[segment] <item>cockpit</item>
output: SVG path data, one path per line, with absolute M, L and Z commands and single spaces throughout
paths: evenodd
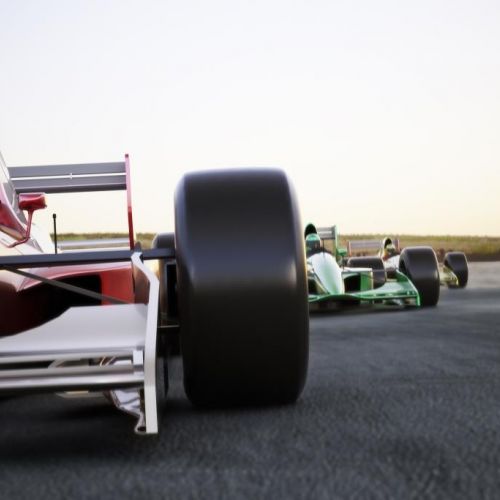
M 318 234 L 312 233 L 308 235 L 307 235 L 305 240 L 306 252 L 306 256 L 309 257 L 314 254 L 322 251 L 322 248 L 321 239 Z
M 387 260 L 394 256 L 398 255 L 398 250 L 391 238 L 388 237 L 383 240 L 382 244 L 382 248 L 381 257 L 383 260 Z

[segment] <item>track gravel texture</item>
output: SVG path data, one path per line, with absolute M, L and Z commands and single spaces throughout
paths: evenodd
M 48 395 L 18 397 L 0 400 L 0 498 L 131 498 L 135 499 L 178 498 L 383 498 L 498 498 L 500 486 L 500 263 L 473 263 L 467 290 L 443 290 L 438 308 L 418 310 L 364 309 L 322 312 L 311 318 L 311 348 L 309 377 L 303 396 L 295 406 L 263 409 L 248 408 L 229 411 L 195 411 L 185 399 L 182 388 L 182 370 L 178 359 L 171 364 L 169 397 L 158 437 L 142 438 L 133 435 L 133 421 L 99 400 L 69 401 Z

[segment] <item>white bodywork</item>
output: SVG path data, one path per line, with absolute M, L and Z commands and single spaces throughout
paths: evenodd
M 391 257 L 386 260 L 383 260 L 386 270 L 394 270 L 399 269 L 400 254 Z
M 135 304 L 77 307 L 71 308 L 57 318 L 36 328 L 0 339 L 0 391 L 41 390 L 57 392 L 72 391 L 76 395 L 105 390 L 117 407 L 137 417 L 136 433 L 153 434 L 158 432 L 156 381 L 157 360 L 156 347 L 159 290 L 158 278 L 142 263 L 139 253 L 134 253 L 132 258 L 136 279 L 136 287 L 147 286 L 148 304 Z
M 342 277 L 342 272 L 334 257 L 330 254 L 325 252 L 320 252 L 310 256 L 307 260 L 309 271 L 313 270 L 317 279 L 325 289 L 323 292 L 333 294 L 341 294 L 345 292 L 344 283 Z

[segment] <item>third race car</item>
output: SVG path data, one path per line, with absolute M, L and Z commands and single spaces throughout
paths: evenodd
M 381 259 L 387 272 L 392 275 L 400 266 L 401 249 L 398 238 L 385 237 L 383 240 L 351 240 L 347 242 L 347 254 L 351 257 L 353 253 L 366 252 L 376 252 L 375 256 L 366 257 L 362 257 L 367 264 L 374 263 L 374 259 Z M 466 256 L 463 252 L 455 251 L 451 251 L 444 254 L 443 262 L 438 265 L 439 273 L 440 283 L 451 288 L 465 288 L 468 281 L 468 264 Z

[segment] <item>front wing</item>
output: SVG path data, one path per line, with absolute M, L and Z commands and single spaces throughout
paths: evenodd
M 72 307 L 55 319 L 35 328 L 0 339 L 0 395 L 30 391 L 42 391 L 62 393 L 67 397 L 84 397 L 89 394 L 103 393 L 121 410 L 137 418 L 136 433 L 141 434 L 154 434 L 158 432 L 157 400 L 163 385 L 157 377 L 161 378 L 161 361 L 157 358 L 158 345 L 157 341 L 158 321 L 159 281 L 150 269 L 143 263 L 143 259 L 168 259 L 172 257 L 170 249 L 136 250 L 130 251 L 112 251 L 0 257 L 0 269 L 26 274 L 22 269 L 46 265 L 46 266 L 130 261 L 133 269 L 135 302 L 115 305 Z M 55 286 L 62 287 L 68 286 L 56 280 L 44 280 Z M 92 292 L 80 288 L 78 293 L 87 294 Z
M 404 301 L 404 305 L 411 305 L 420 306 L 420 298 L 416 288 L 406 275 L 396 270 L 396 278 L 387 280 L 385 284 L 381 287 L 374 289 L 356 292 L 352 292 L 340 294 L 322 294 L 318 295 L 312 294 L 309 295 L 309 303 L 330 302 L 340 302 L 359 301 L 373 303 L 379 302 L 400 301 Z
M 440 265 L 439 270 L 440 284 L 444 286 L 453 287 L 459 287 L 459 282 L 458 278 L 453 271 L 444 265 Z

